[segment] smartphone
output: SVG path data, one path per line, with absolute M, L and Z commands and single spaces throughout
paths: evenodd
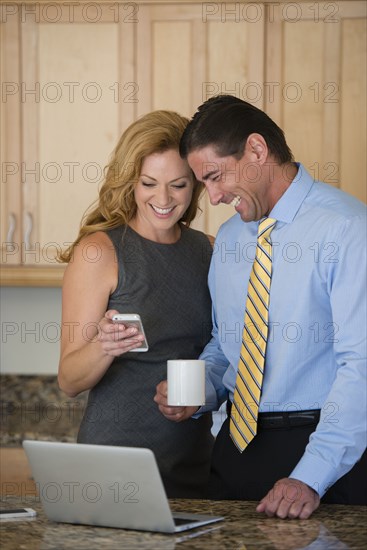
M 112 321 L 116 323 L 121 323 L 128 327 L 134 326 L 138 328 L 138 330 L 144 337 L 144 339 L 138 347 L 129 351 L 136 352 L 144 352 L 148 351 L 149 347 L 148 345 L 140 315 L 136 314 L 116 314 L 112 317 Z
M 37 515 L 36 511 L 30 508 L 18 508 L 16 509 L 1 509 L 0 512 L 0 519 L 26 518 L 33 517 Z

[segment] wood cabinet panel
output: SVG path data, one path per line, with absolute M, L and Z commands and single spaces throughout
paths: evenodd
M 301 161 L 309 169 L 316 162 L 321 162 L 320 154 L 322 150 L 323 130 L 323 107 L 324 103 L 323 92 L 323 62 L 320 54 L 323 50 L 323 37 L 322 26 L 316 24 L 312 21 L 301 21 L 296 24 L 284 22 L 283 53 L 282 62 L 283 66 L 282 98 L 282 126 L 286 131 L 286 139 L 296 159 Z
M 98 185 L 103 180 L 103 170 L 119 136 L 118 102 L 115 96 L 118 79 L 118 28 L 105 22 L 96 26 L 76 24 L 72 27 L 61 25 L 54 27 L 43 25 L 39 27 L 39 53 L 36 65 L 38 71 L 41 90 L 47 90 L 48 100 L 42 98 L 38 105 L 38 149 L 32 162 L 40 161 L 40 176 L 35 216 L 37 233 L 34 237 L 40 242 L 41 249 L 53 242 L 64 248 L 64 243 L 71 242 L 75 239 L 78 226 L 84 211 L 97 197 Z
M 367 170 L 366 157 L 367 143 L 366 80 L 366 69 L 367 65 L 366 46 L 367 42 L 366 29 L 366 19 L 347 19 L 342 23 L 341 38 L 343 45 L 341 63 L 341 93 L 343 100 L 341 104 L 340 129 L 340 144 L 341 188 L 367 202 Z
M 296 159 L 302 162 L 314 177 L 341 188 L 362 200 L 366 201 L 366 164 L 364 159 L 366 140 L 366 3 L 354 1 L 293 4 L 292 11 L 267 6 L 266 35 L 267 39 L 265 81 L 274 94 L 266 94 L 265 110 L 283 129 Z M 351 143 L 358 143 L 355 149 Z
M 19 90 L 21 85 L 20 62 L 20 26 L 17 18 L 13 18 L 6 25 L 4 22 L 0 23 L 1 98 L 0 107 L 0 117 L 1 121 L 0 130 L 1 188 L 0 224 L 1 234 L 1 262 L 10 265 L 18 264 L 20 260 L 20 248 L 18 244 L 21 240 L 22 230 L 22 199 L 20 179 L 21 153 L 21 104 L 19 100 Z
M 24 263 L 51 264 L 56 249 L 64 247 L 75 238 L 82 215 L 87 207 L 97 196 L 97 188 L 103 177 L 103 168 L 117 140 L 118 132 L 118 102 L 114 100 L 115 85 L 118 81 L 118 39 L 116 26 L 105 22 L 96 26 L 76 23 L 72 26 L 45 24 L 25 26 L 23 30 L 24 44 L 23 59 L 27 68 L 26 82 L 29 90 L 36 90 L 36 94 L 23 104 L 23 155 L 25 168 L 23 185 L 25 216 L 30 217 L 33 223 L 25 248 Z M 94 48 L 96 41 L 104 47 Z
M 177 21 L 173 24 L 166 21 L 153 21 L 152 26 L 152 65 L 154 69 L 152 73 L 152 109 L 167 109 L 176 111 L 189 117 L 192 112 L 190 88 L 192 86 L 191 69 L 193 63 L 191 50 L 192 36 L 192 25 L 190 21 Z

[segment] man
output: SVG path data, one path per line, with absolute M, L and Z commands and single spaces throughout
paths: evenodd
M 219 228 L 208 279 L 213 303 L 213 337 L 201 356 L 207 362 L 206 405 L 198 411 L 215 410 L 227 399 L 228 416 L 217 437 L 213 454 L 209 497 L 217 499 L 260 500 L 256 511 L 283 518 L 308 518 L 319 505 L 321 497 L 326 502 L 359 504 L 366 503 L 366 306 L 366 207 L 357 199 L 312 178 L 301 164 L 295 163 L 282 131 L 264 112 L 233 96 L 219 96 L 204 103 L 190 122 L 181 141 L 180 154 L 187 159 L 198 180 L 204 182 L 212 204 L 226 203 L 234 206 L 236 214 Z M 196 407 L 167 407 L 165 381 L 157 387 L 156 401 L 162 413 L 174 422 L 182 421 L 198 412 Z

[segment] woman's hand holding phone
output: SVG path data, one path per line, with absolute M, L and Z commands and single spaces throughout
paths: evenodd
M 134 351 L 146 351 L 148 347 L 141 323 L 137 323 L 140 319 L 138 315 L 134 314 L 137 318 L 131 319 L 127 318 L 127 314 L 120 314 L 115 310 L 108 310 L 98 326 L 98 333 L 97 338 L 106 353 L 114 357 L 118 357 L 124 353 Z

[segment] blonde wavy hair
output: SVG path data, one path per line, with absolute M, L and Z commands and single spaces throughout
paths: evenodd
M 173 111 L 157 110 L 141 117 L 125 130 L 112 154 L 110 162 L 105 168 L 105 177 L 99 192 L 99 197 L 87 210 L 83 217 L 78 236 L 72 245 L 64 251 L 58 254 L 57 261 L 67 263 L 71 260 L 74 249 L 83 237 L 98 231 L 102 231 L 126 224 L 135 216 L 137 209 L 134 193 L 136 184 L 140 175 L 143 161 L 148 155 L 172 149 L 179 149 L 180 140 L 189 120 Z M 197 181 L 193 174 L 194 186 L 192 198 L 189 206 L 180 221 L 184 222 L 188 227 L 195 217 L 199 208 L 198 204 L 203 188 L 203 184 Z

